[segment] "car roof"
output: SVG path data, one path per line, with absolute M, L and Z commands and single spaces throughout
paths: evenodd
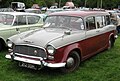
M 41 16 L 43 15 L 33 13 L 21 12 L 0 12 L 0 14 L 4 14 L 17 15 L 34 15 Z
M 109 13 L 104 11 L 63 11 L 59 12 L 51 13 L 50 16 L 55 15 L 60 15 L 71 16 L 75 16 L 78 17 L 76 16 L 83 17 L 91 15 L 109 15 Z

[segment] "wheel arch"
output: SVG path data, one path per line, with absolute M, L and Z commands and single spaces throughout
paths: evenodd
M 0 42 L 1 42 L 3 47 L 6 47 L 7 46 L 5 40 L 2 38 L 0 38 Z
M 72 51 L 76 51 L 79 55 L 80 59 L 80 62 L 82 57 L 81 56 L 81 50 L 79 46 L 79 44 L 73 44 L 69 46 L 68 45 L 64 52 L 64 56 L 62 57 L 65 57 L 61 60 L 64 62 L 66 61 L 69 55 Z
M 112 38 L 115 43 L 115 38 L 113 33 L 111 33 L 109 37 L 110 40 Z
M 72 50 L 69 52 L 75 51 L 79 54 L 80 60 L 81 62 L 81 50 L 78 48 L 76 48 Z

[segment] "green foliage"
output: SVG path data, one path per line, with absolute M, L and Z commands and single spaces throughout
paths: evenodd
M 117 8 L 118 6 L 119 4 L 120 6 L 120 0 L 96 0 L 92 1 L 94 0 L 2 0 L 0 3 L 1 4 L 0 7 L 9 7 L 11 2 L 14 2 L 12 1 L 17 2 L 24 2 L 26 4 L 27 8 L 32 6 L 34 3 L 35 5 L 35 3 L 40 5 L 41 6 L 45 6 L 49 7 L 55 4 L 56 3 L 58 3 L 58 5 L 61 4 L 59 5 L 64 6 L 67 1 L 73 1 L 75 5 L 75 6 L 80 7 L 87 6 L 85 7 L 99 8 L 101 7 L 101 1 L 102 1 L 102 7 L 108 9 L 109 8 L 113 9 L 111 8 Z

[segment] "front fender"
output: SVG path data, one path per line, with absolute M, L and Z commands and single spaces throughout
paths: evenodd
M 73 51 L 75 49 L 80 49 L 80 47 L 78 43 L 73 44 L 69 45 L 68 45 L 58 49 L 58 54 L 55 55 L 57 62 L 61 62 L 62 63 L 66 62 L 67 59 L 71 51 Z M 58 61 L 58 59 L 59 59 L 59 60 Z

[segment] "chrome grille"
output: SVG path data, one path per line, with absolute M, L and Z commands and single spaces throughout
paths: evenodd
M 46 54 L 45 50 L 44 49 L 31 46 L 21 45 L 16 45 L 14 48 L 14 53 L 17 53 L 25 55 L 34 56 L 45 58 L 47 57 Z

